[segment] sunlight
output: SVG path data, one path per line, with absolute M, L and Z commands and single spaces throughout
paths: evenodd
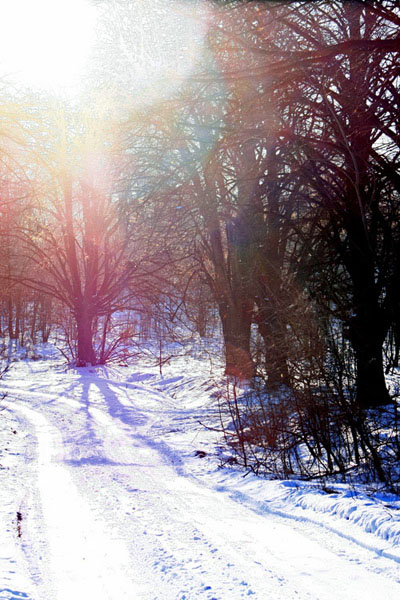
M 106 81 L 111 88 L 123 97 L 125 93 L 128 101 L 138 107 L 148 106 L 166 98 L 177 89 L 193 70 L 197 61 L 202 60 L 207 26 L 207 4 L 199 1 L 187 2 L 180 0 L 130 0 L 124 3 L 111 3 L 104 13 L 104 18 L 100 25 L 100 44 L 96 53 L 101 63 L 100 78 Z
M 63 1 L 45 0 L 8 0 L 2 3 L 2 18 L 0 24 L 0 77 L 10 77 L 15 81 L 37 90 L 43 90 L 65 95 L 74 95 L 77 91 L 94 40 L 96 16 L 96 9 L 86 0 L 67 0 Z

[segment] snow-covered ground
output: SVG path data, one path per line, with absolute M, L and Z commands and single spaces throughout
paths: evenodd
M 0 418 L 0 600 L 151 600 L 232 600 L 249 597 L 262 600 L 299 599 L 397 600 L 400 596 L 400 498 L 366 493 L 360 488 L 334 484 L 327 494 L 319 486 L 295 481 L 266 481 L 230 468 L 219 469 L 220 435 L 200 424 L 219 425 L 208 361 L 181 358 L 164 367 L 162 378 L 155 368 L 144 366 L 72 369 L 56 359 L 14 362 L 0 383 L 0 392 L 7 392 Z

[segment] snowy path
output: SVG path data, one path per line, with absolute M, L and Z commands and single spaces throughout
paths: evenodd
M 148 383 L 123 384 L 94 375 L 71 377 L 59 374 L 53 381 L 47 371 L 39 369 L 30 375 L 35 385 L 8 379 L 7 409 L 20 420 L 21 427 L 32 427 L 35 448 L 34 473 L 29 479 L 29 492 L 23 508 L 20 539 L 25 571 L 29 573 L 36 590 L 31 596 L 2 595 L 0 582 L 0 598 L 32 597 L 36 600 L 122 600 L 126 599 L 189 600 L 197 598 L 227 600 L 251 597 L 259 599 L 366 600 L 378 597 L 393 600 L 400 597 L 399 566 L 326 531 L 315 531 L 312 526 L 268 513 L 261 514 L 190 475 L 180 455 L 169 446 L 159 432 L 170 430 L 166 414 L 173 409 L 170 396 Z

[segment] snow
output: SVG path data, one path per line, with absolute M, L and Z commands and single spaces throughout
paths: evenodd
M 218 412 L 212 390 L 221 373 L 205 360 L 182 357 L 163 367 L 163 376 L 147 364 L 125 367 L 69 368 L 57 359 L 51 347 L 42 351 L 42 360 L 14 362 L 0 383 L 0 391 L 7 392 L 0 414 L 0 600 L 95 600 L 135 598 L 146 600 L 237 599 L 251 597 L 257 599 L 399 599 L 400 593 L 400 498 L 354 485 L 335 484 L 324 490 L 320 485 L 297 481 L 265 480 L 242 472 L 233 465 L 220 469 L 221 443 L 220 434 L 201 425 L 218 426 Z

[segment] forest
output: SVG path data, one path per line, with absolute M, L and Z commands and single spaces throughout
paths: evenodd
M 0 328 L 4 370 L 10 345 L 31 348 L 29 357 L 35 360 L 35 343 L 54 341 L 70 365 L 134 364 L 149 347 L 160 367 L 177 351 L 184 352 L 188 339 L 195 339 L 224 361 L 226 382 L 219 395 L 220 431 L 240 467 L 255 474 L 318 479 L 328 476 L 344 480 L 378 481 L 392 492 L 400 489 L 399 370 L 400 336 L 400 61 L 400 10 L 396 0 L 338 0 L 253 2 L 233 1 L 176 3 L 174 10 L 160 0 L 145 5 L 142 13 L 133 0 L 92 0 L 99 14 L 97 36 L 80 96 L 70 99 L 15 83 L 9 74 L 0 80 Z

